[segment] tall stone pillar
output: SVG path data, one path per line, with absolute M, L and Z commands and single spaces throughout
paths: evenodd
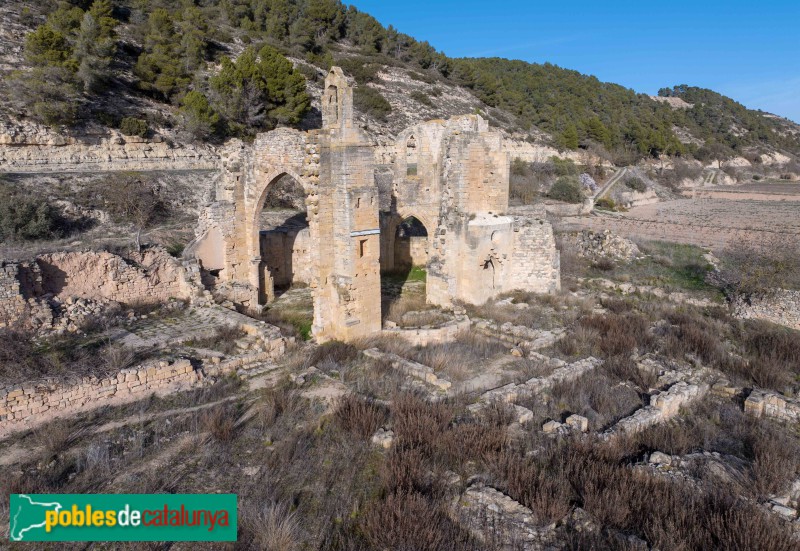
M 327 76 L 322 100 L 323 128 L 319 135 L 320 153 L 320 175 L 318 187 L 318 275 L 314 297 L 314 336 L 320 341 L 336 339 L 346 341 L 378 332 L 381 328 L 380 257 L 380 232 L 378 210 L 378 195 L 374 177 L 374 160 L 373 145 L 363 132 L 355 126 L 353 118 L 353 92 L 340 68 L 334 67 Z

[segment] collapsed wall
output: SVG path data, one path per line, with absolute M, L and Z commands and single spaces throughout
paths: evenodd
M 735 316 L 742 319 L 757 319 L 785 326 L 800 331 L 800 291 L 777 289 L 768 296 L 747 298 L 739 297 L 734 300 L 733 307 Z
M 51 328 L 54 316 L 48 301 L 62 302 L 73 297 L 111 301 L 125 305 L 161 303 L 173 298 L 186 300 L 203 295 L 196 263 L 176 260 L 161 248 L 155 247 L 129 254 L 127 258 L 104 251 L 63 252 L 41 255 L 32 262 L 4 262 L 0 271 L 0 327 L 38 330 Z

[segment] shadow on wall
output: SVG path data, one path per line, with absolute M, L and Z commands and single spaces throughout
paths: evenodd
M 41 259 L 37 259 L 36 261 L 41 273 L 42 280 L 41 289 L 42 294 L 51 293 L 58 296 L 66 287 L 68 280 L 68 274 L 60 268 Z

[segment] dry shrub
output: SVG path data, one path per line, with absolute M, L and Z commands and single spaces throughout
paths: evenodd
M 395 396 L 392 401 L 392 427 L 397 436 L 399 445 L 410 448 L 418 447 L 427 451 L 434 449 L 438 439 L 448 428 L 454 416 L 453 408 L 449 404 L 442 402 L 430 403 L 418 396 L 408 393 L 402 393 Z
M 389 493 L 406 492 L 415 492 L 427 495 L 434 494 L 434 480 L 429 469 L 426 455 L 419 449 L 406 449 L 395 447 L 387 456 L 381 467 L 381 479 L 384 487 Z
M 715 548 L 725 550 L 745 550 L 768 549 L 772 551 L 797 551 L 798 544 L 779 519 L 763 510 L 750 506 L 738 506 L 734 505 L 712 515 L 709 522 L 711 531 L 715 537 L 716 544 Z
M 234 438 L 238 429 L 239 412 L 237 407 L 229 404 L 223 404 L 209 409 L 200 414 L 200 425 L 203 431 L 208 432 L 216 442 L 223 444 L 230 443 Z
M 800 446 L 795 438 L 788 438 L 783 431 L 767 423 L 749 420 L 745 444 L 752 454 L 752 471 L 754 486 L 757 493 L 762 496 L 768 496 L 786 490 L 789 483 L 795 479 L 800 469 Z
M 800 374 L 800 332 L 772 325 L 768 323 L 759 321 L 750 321 L 744 325 L 743 347 L 749 361 L 749 368 L 754 378 L 759 377 L 770 378 L 770 374 L 773 370 L 784 372 L 787 376 L 791 373 Z
M 593 372 L 585 375 L 575 380 L 557 383 L 551 390 L 551 395 L 557 406 L 568 413 L 578 413 L 588 418 L 593 429 L 599 430 L 611 425 L 620 419 L 629 415 L 634 411 L 642 407 L 643 402 L 638 392 L 626 385 L 616 383 L 601 373 Z
M 473 548 L 471 538 L 454 524 L 445 511 L 444 506 L 421 494 L 397 493 L 390 494 L 380 501 L 366 504 L 359 526 L 364 538 L 371 549 L 390 549 L 400 551 L 458 551 Z
M 721 342 L 720 331 L 707 320 L 696 314 L 685 312 L 672 312 L 667 315 L 667 319 L 673 326 L 667 337 L 665 345 L 665 352 L 675 358 L 683 359 L 687 353 L 694 354 L 708 365 L 721 366 L 725 364 L 729 356 Z
M 495 455 L 490 465 L 491 472 L 500 482 L 510 496 L 532 510 L 536 515 L 535 521 L 538 525 L 543 526 L 562 519 L 569 513 L 572 507 L 573 493 L 568 479 L 563 469 L 566 465 L 563 449 L 557 446 L 549 446 L 535 457 L 526 457 L 518 450 L 508 449 Z
M 505 427 L 512 423 L 514 419 L 514 411 L 512 405 L 507 402 L 499 400 L 492 400 L 487 406 L 480 411 L 479 418 L 485 424 L 490 427 Z
M 334 419 L 338 427 L 361 438 L 369 438 L 387 421 L 388 415 L 386 408 L 370 399 L 362 398 L 353 394 L 349 394 L 341 398 L 334 414 Z
M 359 350 L 356 346 L 338 341 L 331 341 L 318 346 L 313 352 L 308 360 L 311 365 L 317 365 L 325 361 L 334 363 L 340 365 L 344 365 L 356 359 L 359 355 Z
M 291 511 L 287 505 L 271 503 L 257 508 L 250 506 L 245 506 L 242 511 L 241 517 L 241 531 L 245 533 L 240 536 L 240 544 L 248 540 L 252 542 L 251 548 L 266 551 L 291 551 L 301 548 L 301 536 L 300 520 L 295 512 Z
M 37 447 L 41 449 L 41 455 L 49 460 L 62 454 L 75 444 L 75 443 L 86 431 L 77 429 L 73 423 L 66 420 L 57 420 L 33 430 L 33 439 Z
M 297 404 L 298 397 L 294 391 L 281 388 L 277 389 L 271 389 L 260 399 L 260 407 L 257 413 L 257 418 L 263 430 L 273 425 L 277 419 L 294 409 Z
M 624 356 L 612 356 L 604 361 L 600 369 L 608 376 L 613 379 L 621 381 L 630 381 L 643 391 L 646 391 L 654 386 L 657 382 L 658 377 L 656 373 L 652 371 L 640 369 L 635 362 L 630 357 Z
M 622 355 L 630 355 L 638 347 L 640 352 L 651 349 L 653 338 L 648 332 L 648 323 L 645 317 L 638 314 L 630 314 L 620 315 L 611 313 L 604 315 L 595 315 L 585 316 L 578 321 L 582 327 L 594 329 L 600 337 L 596 347 L 604 357 Z
M 506 443 L 506 432 L 504 427 L 491 427 L 475 423 L 460 423 L 444 433 L 438 443 L 436 451 L 436 457 L 446 464 L 455 465 L 460 465 L 469 460 L 483 460 L 492 454 L 500 452 Z

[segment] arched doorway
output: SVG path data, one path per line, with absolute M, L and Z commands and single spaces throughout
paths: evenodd
M 258 264 L 258 303 L 263 304 L 269 303 L 294 286 L 307 286 L 310 282 L 313 274 L 311 252 L 311 238 L 305 203 L 306 193 L 300 180 L 286 171 L 274 177 L 264 189 L 256 206 L 254 225 L 257 235 L 254 244 L 254 259 Z
M 411 215 L 404 218 L 398 217 L 389 228 L 391 241 L 384 254 L 391 255 L 390 269 L 383 272 L 381 281 L 382 301 L 382 319 L 397 322 L 393 318 L 401 317 L 405 312 L 424 308 L 427 301 L 426 279 L 430 243 L 428 229 L 418 217 Z
M 427 265 L 428 257 L 428 232 L 426 227 L 419 219 L 414 216 L 410 216 L 397 225 L 395 232 L 394 247 L 394 264 L 395 270 L 410 270 L 415 267 L 419 267 L 423 268 Z

